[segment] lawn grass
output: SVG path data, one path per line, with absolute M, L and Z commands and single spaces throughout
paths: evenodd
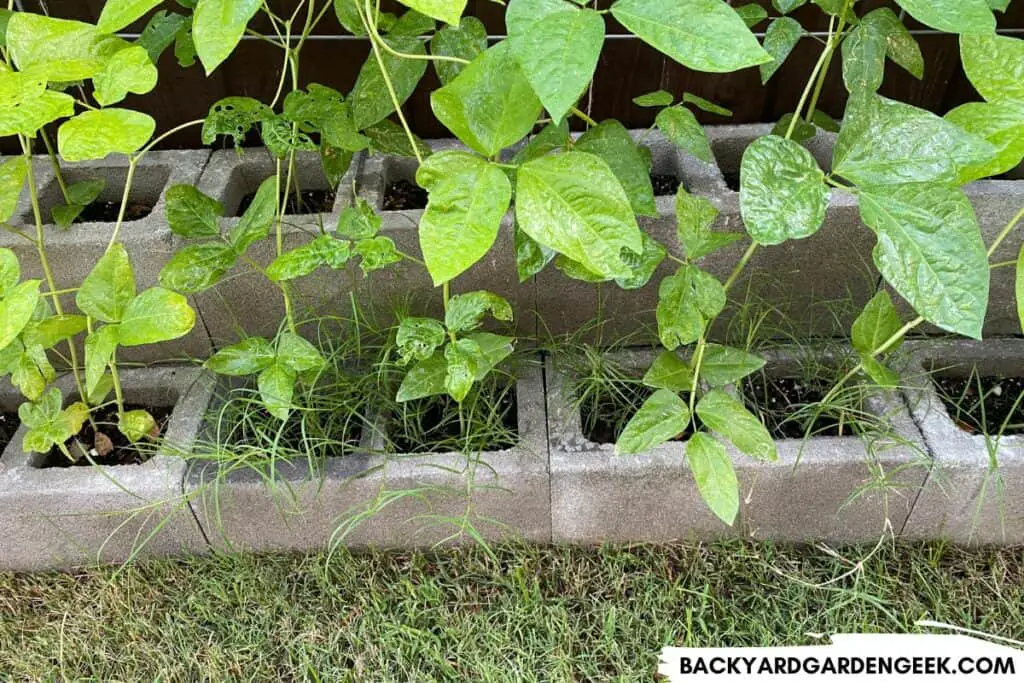
M 508 546 L 495 548 L 493 557 L 480 548 L 397 554 L 374 553 L 297 556 L 220 556 L 64 574 L 0 575 L 0 680 L 156 680 L 561 681 L 652 680 L 658 650 L 665 644 L 697 646 L 811 644 L 821 632 L 914 631 L 913 621 L 928 618 L 1024 641 L 1024 550 L 965 551 L 941 545 L 883 547 L 872 556 L 870 547 L 831 555 L 821 549 L 728 543 L 708 546 L 670 546 L 591 549 Z M 863 568 L 851 572 L 851 562 L 863 559 Z M 826 587 L 811 586 L 848 575 Z

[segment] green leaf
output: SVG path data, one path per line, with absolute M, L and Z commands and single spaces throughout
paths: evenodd
M 708 321 L 714 318 L 724 309 L 726 302 L 726 293 L 720 282 L 709 274 L 692 265 L 681 265 L 674 275 L 664 278 L 659 287 L 659 299 L 656 311 L 660 341 L 669 350 L 695 342 L 701 336 Z
M 27 346 L 38 346 L 44 349 L 49 349 L 55 346 L 60 342 L 75 336 L 85 330 L 87 326 L 86 317 L 81 315 L 66 314 L 52 316 L 31 324 L 24 330 L 23 337 Z
M 318 147 L 308 134 L 299 130 L 288 120 L 280 116 L 275 115 L 264 119 L 260 125 L 261 138 L 266 148 L 275 158 L 284 160 L 291 153 L 301 151 L 317 151 Z
M 434 19 L 426 15 L 414 10 L 409 10 L 401 15 L 388 32 L 391 36 L 400 35 L 419 36 L 428 33 L 433 33 L 436 27 Z
M 258 189 L 251 203 L 237 223 L 229 229 L 227 238 L 229 243 L 238 254 L 242 254 L 254 243 L 267 237 L 277 214 L 277 197 L 278 177 L 274 175 L 264 180 Z
M 396 396 L 396 401 L 403 402 L 445 393 L 448 365 L 444 355 L 439 352 L 428 359 L 419 361 L 404 377 Z
M 996 26 L 995 18 L 986 0 L 896 0 L 897 4 L 904 9 L 915 19 L 933 29 L 950 33 L 994 33 Z
M 320 155 L 321 165 L 328 183 L 332 186 L 337 186 L 342 180 L 344 175 L 350 168 L 354 153 L 341 149 L 333 147 L 322 139 L 318 150 Z
M 169 259 L 160 272 L 159 281 L 162 286 L 174 291 L 188 294 L 202 292 L 218 283 L 227 271 L 234 266 L 237 256 L 235 252 L 230 246 L 217 242 L 210 242 L 196 245 L 189 245 L 179 250 Z
M 481 323 L 484 315 L 489 311 L 494 318 L 501 321 L 511 321 L 513 314 L 512 308 L 504 298 L 487 291 L 475 291 L 452 297 L 449 301 L 448 308 L 445 314 L 445 324 L 449 331 L 455 333 L 466 332 L 476 329 Z
M 345 266 L 351 254 L 351 243 L 345 240 L 337 239 L 329 235 L 321 235 L 305 245 L 284 253 L 275 259 L 266 270 L 267 278 L 275 282 L 286 281 L 306 276 L 322 265 L 326 265 L 336 270 Z
M 436 320 L 430 318 L 414 317 L 407 317 L 402 319 L 397 331 L 396 341 L 402 364 L 406 364 L 413 360 L 427 360 L 433 355 L 436 349 L 444 344 L 447 338 L 444 326 Z
M 19 70 L 36 78 L 51 82 L 68 82 L 89 79 L 99 73 L 112 52 L 127 44 L 119 39 L 101 34 L 94 25 L 78 21 L 54 18 L 26 12 L 16 12 L 8 22 L 6 38 L 11 60 Z
M 119 418 L 118 425 L 119 431 L 127 437 L 133 443 L 138 442 L 147 436 L 153 435 L 158 429 L 157 423 L 151 414 L 145 410 L 141 409 L 137 409 L 126 412 Z
M 733 116 L 733 112 L 706 99 L 688 92 L 683 94 L 683 103 L 690 104 L 705 112 L 716 114 L 722 116 L 729 117 Z
M 336 229 L 338 235 L 356 240 L 374 237 L 382 225 L 382 219 L 365 199 L 357 196 L 354 206 L 344 208 L 340 213 Z
M 559 124 L 548 124 L 538 133 L 530 138 L 527 144 L 521 147 L 513 157 L 512 163 L 518 165 L 546 155 L 556 150 L 563 150 L 569 147 L 570 135 L 568 120 L 564 120 Z
M 861 22 L 842 43 L 843 71 L 843 79 L 847 90 L 851 93 L 859 94 L 867 92 L 876 92 L 880 88 L 884 78 L 885 62 L 888 43 L 884 34 L 872 23 Z
M 681 185 L 677 192 L 675 205 L 677 222 L 677 235 L 688 259 L 693 260 L 702 258 L 743 238 L 743 233 L 720 233 L 711 231 L 711 227 L 719 214 L 717 207 L 709 199 L 689 194 Z
M 74 403 L 66 409 L 61 408 L 63 399 L 59 388 L 50 388 L 37 403 L 22 403 L 17 410 L 22 423 L 29 427 L 23 439 L 23 449 L 30 452 L 47 453 L 52 447 L 62 444 L 80 431 L 89 413 L 88 408 L 81 403 Z
M 326 361 L 316 347 L 304 338 L 293 333 L 285 331 L 279 335 L 276 362 L 297 373 L 321 370 L 326 365 Z
M 886 366 L 875 358 L 865 353 L 860 353 L 859 358 L 864 371 L 876 384 L 884 388 L 893 389 L 899 385 L 900 378 L 899 374 Z
M 153 8 L 160 4 L 161 0 L 107 0 L 102 9 L 97 25 L 98 30 L 103 33 L 114 33 L 126 27 L 140 18 Z
M 360 151 L 370 145 L 370 139 L 358 133 L 355 126 L 350 108 L 337 90 L 312 82 L 308 87 L 308 91 L 294 90 L 286 96 L 282 116 L 288 121 L 298 124 L 301 130 L 308 133 L 321 132 L 323 142 L 332 147 L 351 152 Z
M 517 173 L 516 217 L 520 227 L 536 241 L 580 263 L 589 270 L 605 277 L 629 277 L 632 271 L 621 255 L 621 249 L 628 249 L 638 254 L 643 253 L 642 237 L 627 197 L 615 175 L 605 162 L 594 155 L 582 152 L 568 152 L 560 155 L 539 158 L 520 166 Z
M 277 354 L 274 348 L 269 341 L 261 337 L 249 337 L 236 344 L 222 348 L 218 351 L 205 362 L 203 366 L 218 374 L 229 376 L 248 376 L 264 370 L 273 364 Z
M 1011 0 L 987 0 L 988 5 L 991 9 L 999 11 L 1005 13 L 1008 7 Z
M 12 106 L 0 108 L 0 136 L 4 137 L 19 134 L 33 137 L 43 126 L 58 119 L 74 115 L 74 98 L 63 93 L 47 90 L 31 98 L 19 102 L 16 106 Z
M 80 181 L 72 184 L 67 187 L 68 204 L 56 206 L 50 211 L 54 222 L 61 227 L 69 227 L 87 206 L 96 200 L 106 186 L 105 180 L 101 178 Z
M 84 343 L 85 355 L 85 369 L 86 393 L 91 394 L 99 384 L 105 373 L 109 364 L 113 358 L 118 344 L 119 326 L 115 324 L 111 325 L 104 325 L 87 335 Z
M 785 15 L 806 4 L 807 0 L 772 0 L 772 6 L 780 13 Z
M 107 106 L 123 100 L 129 92 L 139 94 L 147 93 L 155 87 L 157 82 L 157 70 L 145 49 L 137 44 L 118 52 L 108 61 L 103 70 L 94 79 L 95 90 L 93 94 L 100 105 Z
M 512 189 L 508 178 L 502 170 L 477 155 L 456 151 L 446 151 L 431 156 L 422 163 L 416 173 L 416 182 L 429 191 L 428 203 L 420 222 L 419 241 L 425 264 L 435 286 L 448 282 L 468 269 L 488 252 L 496 239 L 502 219 L 510 204 Z
M 476 342 L 466 337 L 444 347 L 444 356 L 447 364 L 445 380 L 445 390 L 457 402 L 461 403 L 469 393 L 482 365 L 486 364 L 486 359 L 483 355 L 482 350 Z
M 122 320 L 129 305 L 136 296 L 135 278 L 127 252 L 123 244 L 116 241 L 104 254 L 84 280 L 76 295 L 76 304 L 81 311 L 98 320 L 109 323 L 116 323 Z
M 274 363 L 262 371 L 257 378 L 257 384 L 261 399 L 267 412 L 278 419 L 283 421 L 287 419 L 292 405 L 296 375 L 295 371 L 279 363 Z
M 475 381 L 482 381 L 493 368 L 514 352 L 514 338 L 485 332 L 476 332 L 465 337 L 478 345 L 482 354 L 482 359 L 479 364 Z
M 130 302 L 124 312 L 119 331 L 119 343 L 124 346 L 135 346 L 172 340 L 182 337 L 192 330 L 195 322 L 195 312 L 190 306 L 185 296 L 160 287 L 153 287 L 142 292 Z
M 862 353 L 871 354 L 898 332 L 901 326 L 899 315 L 887 291 L 880 290 L 866 305 L 853 324 L 851 340 L 855 349 Z
M 521 139 L 531 130 L 541 111 L 542 106 L 512 53 L 509 41 L 502 41 L 487 50 L 475 59 L 451 82 L 431 94 L 431 107 L 438 120 L 468 146 L 485 156 L 492 156 Z
M 925 65 L 923 56 L 918 42 L 890 8 L 879 8 L 865 15 L 862 21 L 862 25 L 870 26 L 879 32 L 886 40 L 886 56 L 919 80 L 923 78 Z
M 242 144 L 245 136 L 252 127 L 273 115 L 273 111 L 266 105 L 250 97 L 233 97 L 220 99 L 212 105 L 203 124 L 201 137 L 204 144 L 212 144 L 216 139 L 218 135 L 230 135 L 233 139 L 233 143 L 236 147 Z
M 516 223 L 514 236 L 517 264 L 517 271 L 520 283 L 525 282 L 541 271 L 555 256 L 555 252 L 549 248 L 539 243 L 522 230 Z
M 696 119 L 695 115 L 687 108 L 679 106 L 662 109 L 656 117 L 655 123 L 659 130 L 674 144 L 699 159 L 708 163 L 713 162 L 713 156 L 709 141 L 703 128 Z
M 262 0 L 199 0 L 194 11 L 193 20 L 192 37 L 196 52 L 208 75 L 218 67 L 234 50 L 240 41 L 250 20 L 254 17 L 262 3 Z
M 603 17 L 592 9 L 583 8 L 558 0 L 512 0 L 505 15 L 508 32 L 508 43 L 526 78 L 555 123 L 560 122 L 584 92 L 592 79 L 604 41 L 605 27 Z
M 783 64 L 801 38 L 804 32 L 800 23 L 790 17 L 780 17 L 773 20 L 769 25 L 764 37 L 764 49 L 773 57 L 772 61 L 759 65 L 762 84 L 766 83 Z M 844 43 L 844 49 L 849 40 L 848 38 Z
M 632 268 L 631 276 L 616 278 L 616 282 L 621 289 L 632 290 L 644 287 L 650 280 L 656 270 L 666 257 L 667 253 L 666 249 L 658 242 L 645 233 L 642 233 L 643 251 L 638 255 L 628 250 L 622 250 L 622 259 Z
M 180 14 L 161 10 L 153 15 L 143 30 L 136 43 L 145 49 L 151 61 L 156 64 L 162 54 L 171 44 L 175 42 L 180 32 L 190 30 L 191 20 Z M 154 4 L 159 4 L 160 0 L 155 0 Z
M 458 24 L 467 0 L 401 0 L 402 4 L 425 15 L 452 25 Z
M 752 28 L 766 19 L 768 16 L 767 10 L 763 7 L 755 3 L 750 3 L 738 7 L 734 7 L 734 10 L 748 28 Z
M 196 187 L 186 184 L 177 184 L 170 187 L 165 194 L 167 222 L 173 233 L 185 238 L 216 237 L 220 235 L 219 219 L 224 213 L 224 207 L 220 202 L 199 191 Z
M 31 401 L 38 400 L 44 393 L 48 384 L 55 379 L 56 374 L 45 352 L 40 346 L 29 347 L 18 356 L 15 367 L 11 371 L 11 383 L 20 390 L 25 397 Z M 7 349 L 13 349 L 15 345 L 13 345 Z
M 794 115 L 791 113 L 787 113 L 778 121 L 771 131 L 771 135 L 782 137 L 789 135 L 789 139 L 797 143 L 802 143 L 812 139 L 817 135 L 817 130 L 815 126 L 801 118 L 797 120 L 790 134 L 790 127 L 793 121 Z
M 1018 320 L 1020 321 L 1022 331 L 1024 331 L 1024 245 L 1023 243 L 1019 252 L 1015 269 L 1015 294 L 1017 309 Z
M 876 95 L 871 95 L 859 100 L 850 99 L 860 103 L 849 108 L 834 149 L 833 169 L 835 174 L 861 185 L 883 185 L 930 181 L 955 182 L 961 167 L 988 162 L 995 153 L 995 148 L 982 139 L 967 133 L 955 125 L 927 111 Z
M 14 341 L 21 333 L 29 322 L 40 300 L 40 280 L 27 280 L 10 289 L 0 301 L 0 350 L 4 349 Z
M 668 390 L 676 393 L 683 392 L 688 393 L 692 391 L 694 384 L 694 379 L 692 367 L 674 351 L 662 351 L 657 357 L 642 379 L 643 384 L 649 387 Z
M 995 102 L 1006 100 L 1014 100 L 1024 103 L 1024 40 L 1007 36 L 970 34 L 961 36 L 960 41 L 961 56 L 965 73 L 978 92 L 988 101 Z
M 0 222 L 6 222 L 14 215 L 20 195 L 25 184 L 28 168 L 25 156 L 15 156 L 4 160 L 0 167 Z
M 1000 175 L 1017 167 L 1024 158 L 1024 100 L 1018 101 L 1007 100 L 998 102 L 974 102 L 961 105 L 946 114 L 945 119 L 953 123 L 969 133 L 984 139 L 996 148 L 996 155 L 987 163 L 962 167 L 957 178 L 957 184 L 964 184 L 982 178 Z
M 858 24 L 859 20 L 854 7 L 854 3 L 849 3 L 845 0 L 812 0 L 813 4 L 819 6 L 824 13 L 838 18 L 841 14 L 849 24 L 854 25 Z
M 21 276 L 21 269 L 17 256 L 13 250 L 5 247 L 0 247 L 0 297 L 4 297 L 12 289 L 18 284 Z M 15 157 L 23 159 L 25 157 Z
M 685 3 L 660 0 L 617 0 L 611 7 L 611 14 L 635 35 L 681 64 L 698 71 L 721 73 L 730 72 L 770 61 L 773 57 L 763 50 L 740 16 L 722 0 L 691 0 Z
M 71 162 L 101 159 L 112 153 L 131 154 L 137 151 L 150 140 L 155 130 L 155 121 L 148 115 L 131 110 L 116 108 L 86 111 L 64 122 L 58 130 L 58 147 L 65 161 Z
M 672 94 L 664 90 L 658 90 L 633 98 L 633 103 L 641 107 L 663 107 L 672 105 L 674 98 Z
M 355 253 L 361 257 L 360 267 L 365 275 L 373 271 L 385 268 L 389 265 L 401 261 L 402 257 L 398 252 L 392 239 L 384 236 L 379 236 L 371 238 L 363 239 L 356 242 L 354 248 Z
M 186 27 L 182 27 L 175 36 L 175 42 L 174 53 L 179 65 L 184 68 L 192 66 L 196 61 L 197 57 L 197 53 L 193 39 L 191 23 Z
M 431 53 L 438 56 L 457 57 L 472 62 L 476 57 L 487 49 L 487 32 L 483 23 L 475 17 L 467 16 L 461 19 L 458 26 L 452 25 L 442 27 L 433 37 L 430 42 Z M 456 78 L 466 66 L 455 61 L 435 61 L 434 66 L 441 84 L 446 85 Z
M 334 0 L 334 6 L 335 12 L 340 24 L 353 35 L 360 36 L 368 35 L 363 25 L 359 9 L 361 0 Z
M 394 104 L 390 96 L 375 55 L 371 53 L 361 69 L 348 100 L 351 107 L 353 122 L 357 130 L 361 130 L 382 120 L 395 111 Z M 427 64 L 427 60 L 399 58 L 388 52 L 381 50 L 380 56 L 397 96 L 399 103 L 404 103 L 415 89 L 425 72 Z M 426 55 L 425 45 L 415 36 L 390 36 L 382 39 L 393 49 L 402 54 Z
M 696 411 L 699 418 L 705 425 L 731 442 L 738 450 L 759 460 L 773 461 L 777 459 L 776 446 L 768 431 L 757 417 L 748 411 L 742 403 L 721 389 L 715 389 L 704 395 L 697 404 Z
M 802 239 L 814 234 L 824 223 L 830 192 L 824 181 L 824 174 L 809 151 L 797 143 L 775 135 L 769 135 L 756 140 L 745 150 L 741 165 L 740 209 L 747 231 L 756 242 L 765 245 L 775 245 L 791 239 Z
M 706 433 L 698 432 L 691 437 L 687 444 L 686 454 L 689 465 L 702 498 L 716 516 L 730 526 L 734 523 L 739 509 L 739 485 L 735 471 L 723 445 Z
M 629 198 L 633 210 L 637 215 L 656 216 L 657 210 L 652 186 L 646 163 L 640 153 L 638 146 L 624 126 L 616 120 L 606 120 L 586 131 L 576 142 L 573 147 L 576 151 L 591 153 L 603 159 L 615 175 Z
M 712 387 L 723 387 L 736 382 L 764 367 L 765 363 L 764 359 L 740 349 L 716 344 L 706 344 L 700 370 L 701 380 L 705 382 Z
M 432 154 L 430 147 L 420 137 L 413 135 L 414 147 L 403 127 L 389 120 L 385 119 L 365 129 L 364 132 L 370 143 L 370 153 L 374 154 L 416 157 L 417 148 L 421 157 L 426 157 Z
M 558 253 L 555 259 L 555 267 L 568 277 L 588 283 L 592 283 L 607 282 L 609 278 L 593 272 L 589 270 L 581 264 Z
M 615 455 L 630 455 L 645 452 L 682 434 L 689 425 L 690 416 L 687 404 L 674 392 L 664 389 L 659 389 L 648 398 L 624 428 L 615 445 Z
M 989 274 L 987 255 L 974 212 L 965 195 L 956 187 L 916 183 L 876 188 L 863 188 L 859 195 L 862 220 L 878 234 L 878 242 L 874 250 L 874 261 L 884 277 L 926 320 L 948 331 L 980 340 L 988 300 Z

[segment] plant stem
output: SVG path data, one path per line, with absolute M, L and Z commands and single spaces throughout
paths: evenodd
M 130 191 L 133 182 L 137 161 L 135 157 L 130 157 L 129 162 L 128 169 L 117 219 L 114 230 L 109 241 L 107 249 L 109 251 L 117 241 L 121 227 L 123 223 Z
M 61 190 L 65 203 L 69 204 L 71 203 L 67 187 L 60 165 L 59 161 L 47 134 L 45 129 L 40 129 L 40 135 L 42 139 L 54 171 L 55 177 Z
M 119 424 L 123 419 L 125 414 L 123 393 L 116 361 L 116 348 L 111 357 L 108 366 L 110 370 L 113 388 L 114 389 L 119 421 Z
M 594 119 L 584 112 L 573 106 L 570 110 L 571 113 L 581 119 L 586 123 L 591 126 L 597 126 L 598 124 Z
M 906 324 L 878 347 L 868 354 L 872 359 L 887 351 L 904 338 L 906 334 L 924 322 L 924 318 L 919 316 Z M 838 393 L 845 384 L 848 381 L 864 369 L 864 364 L 862 360 L 841 378 L 830 390 L 820 402 L 823 405 L 827 405 Z
M 800 114 L 810 94 L 811 88 L 822 69 L 826 60 L 830 59 L 829 54 L 833 50 L 832 43 L 832 39 L 835 22 L 834 16 L 830 21 L 828 42 L 825 49 L 813 68 L 812 72 L 807 84 L 804 89 L 794 113 L 785 136 L 786 139 L 790 139 L 795 129 L 796 123 L 800 118 Z
M 726 292 L 733 286 L 745 267 L 758 249 L 758 243 L 752 242 L 743 254 L 724 284 L 723 287 Z
M 1013 229 L 1017 223 L 1024 219 L 1024 206 L 1021 209 L 1002 230 L 988 249 L 987 256 L 990 258 Z
M 449 307 L 450 293 L 450 283 L 446 281 L 442 284 L 443 307 L 446 318 Z M 456 334 L 450 330 L 448 332 L 449 338 L 452 343 L 456 342 Z
M 182 130 L 192 126 L 205 123 L 205 119 L 197 119 L 175 126 L 152 140 L 139 150 L 133 157 L 136 162 L 140 161 L 152 148 L 170 136 Z
M 846 22 L 846 12 L 848 11 L 851 0 L 846 0 L 840 13 L 839 22 L 835 34 L 832 34 L 831 29 L 826 43 L 824 55 L 826 55 L 824 66 L 818 75 L 813 95 L 810 102 L 806 116 L 806 122 L 811 123 L 821 93 L 830 68 L 833 57 L 837 46 L 840 41 Z M 798 118 L 798 113 L 795 113 L 794 118 Z

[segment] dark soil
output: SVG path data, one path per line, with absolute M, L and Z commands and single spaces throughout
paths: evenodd
M 852 433 L 849 423 L 844 424 L 831 412 L 820 412 L 810 408 L 801 413 L 802 409 L 821 401 L 828 392 L 828 387 L 820 383 L 799 378 L 784 377 L 780 378 L 759 376 L 745 381 L 744 394 L 752 411 L 762 417 L 771 435 L 777 439 L 803 439 L 806 435 L 819 436 L 839 436 Z
M 676 194 L 681 184 L 680 180 L 675 175 L 661 174 L 651 174 L 650 177 L 655 196 L 666 196 Z
M 740 191 L 740 172 L 738 171 L 733 172 L 723 171 L 724 180 L 728 188 L 733 191 L 738 192 Z
M 336 194 L 333 190 L 305 190 L 297 197 L 294 192 L 288 195 L 284 214 L 289 215 L 327 213 L 331 212 L 334 205 Z M 256 193 L 254 192 L 243 197 L 235 216 L 242 216 L 254 200 Z
M 102 201 L 98 200 L 86 206 L 76 218 L 74 223 L 111 222 L 116 222 L 118 217 L 121 205 L 119 201 Z M 153 205 L 149 203 L 140 201 L 130 201 L 125 208 L 124 222 L 130 222 L 144 218 L 152 212 Z
M 426 207 L 428 202 L 428 195 L 427 191 L 406 180 L 402 179 L 389 184 L 386 189 L 383 200 L 383 210 L 387 211 L 410 210 L 422 209 Z
M 17 412 L 2 412 L 0 415 L 0 453 L 9 444 L 20 424 L 19 418 Z
M 935 376 L 932 380 L 947 411 L 959 428 L 972 434 L 1007 435 L 1024 433 L 1024 399 L 1020 398 L 1024 390 L 1024 378 L 974 375 L 970 377 Z
M 654 390 L 641 384 L 620 384 L 616 386 L 615 394 L 606 393 L 592 400 L 587 400 L 580 404 L 582 428 L 585 438 L 594 443 L 603 444 L 614 444 L 633 415 Z M 695 418 L 685 431 L 672 440 L 686 441 L 693 433 Z M 683 400 L 688 400 L 688 394 L 682 394 Z
M 57 448 L 51 449 L 40 467 L 47 468 L 78 466 L 89 466 L 95 464 L 109 466 L 142 464 L 153 455 L 152 443 L 133 444 L 117 428 L 118 419 L 116 406 L 111 406 L 93 413 L 93 419 L 99 428 L 99 432 L 110 440 L 113 449 L 101 456 L 97 451 L 97 433 L 90 422 L 86 422 L 77 436 L 66 441 L 65 445 L 72 454 L 79 452 L 75 443 L 76 440 L 88 450 L 90 458 L 82 457 L 73 463 Z M 156 421 L 158 431 L 163 434 L 174 407 L 154 407 L 134 405 L 126 405 L 125 410 L 145 409 L 149 411 Z
M 448 396 L 439 396 L 408 402 L 404 415 L 394 415 L 387 425 L 386 432 L 396 453 L 420 453 L 444 451 L 459 451 L 478 452 L 502 450 L 514 447 L 518 442 L 518 430 L 516 392 L 508 387 L 497 399 L 479 400 L 473 403 L 468 398 L 463 405 L 464 422 L 472 423 L 476 432 L 467 445 L 460 423 L 458 404 Z M 482 421 L 493 412 L 499 423 L 490 428 L 480 429 Z

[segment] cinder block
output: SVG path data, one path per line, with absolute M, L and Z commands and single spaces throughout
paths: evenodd
M 336 541 L 349 546 L 411 547 L 431 545 L 449 538 L 458 529 L 438 519 L 466 516 L 486 540 L 517 538 L 538 542 L 550 542 L 551 526 L 543 384 L 539 365 L 524 369 L 516 388 L 520 443 L 512 449 L 475 454 L 449 453 L 414 455 L 382 455 L 380 434 L 369 426 L 363 429 L 363 445 L 359 452 L 327 460 L 313 469 L 307 461 L 226 469 L 216 463 L 196 461 L 189 472 L 188 484 L 197 518 L 212 544 L 217 548 L 252 551 L 294 551 L 320 549 Z M 356 525 L 361 514 L 374 510 Z
M 577 543 L 626 542 L 658 542 L 740 536 L 787 541 L 824 540 L 847 543 L 874 541 L 883 535 L 887 518 L 896 531 L 902 528 L 918 490 L 927 475 L 928 462 L 919 435 L 901 403 L 893 397 L 872 397 L 867 406 L 886 426 L 883 434 L 870 438 L 851 436 L 777 440 L 778 460 L 772 463 L 758 461 L 726 445 L 740 484 L 741 504 L 738 520 L 731 529 L 715 517 L 701 499 L 686 458 L 686 442 L 670 442 L 635 456 L 616 456 L 612 445 L 592 443 L 582 434 L 580 412 L 574 407 L 569 382 L 548 362 L 548 404 L 551 470 L 552 530 L 554 541 Z M 795 350 L 767 353 L 769 374 L 792 376 L 799 366 Z M 642 372 L 654 358 L 650 352 L 634 352 L 616 355 L 625 367 Z M 871 486 L 885 472 L 885 487 Z
M 45 455 L 25 452 L 21 444 L 27 428 L 22 425 L 0 459 L 0 569 L 27 571 L 101 563 L 120 563 L 139 557 L 157 557 L 202 552 L 207 545 L 182 493 L 186 462 L 180 454 L 190 452 L 209 402 L 212 380 L 204 371 L 187 367 L 165 366 L 156 368 L 123 371 L 121 375 L 127 402 L 158 406 L 174 406 L 162 447 L 152 458 L 140 465 L 41 468 Z M 68 375 L 58 381 L 68 402 L 74 400 L 74 383 Z M 4 409 L 14 409 L 21 399 L 12 393 L 3 394 Z
M 144 217 L 123 223 L 117 238 L 126 246 L 133 267 L 139 291 L 157 284 L 160 270 L 172 254 L 171 233 L 166 223 L 164 191 L 173 183 L 196 183 L 209 157 L 209 150 L 155 151 L 147 153 L 139 163 L 133 178 L 131 197 L 152 204 L 153 210 Z M 81 223 L 64 230 L 50 223 L 52 208 L 63 203 L 63 197 L 47 156 L 33 158 L 33 168 L 37 170 L 37 182 L 48 261 L 58 289 L 78 287 L 107 249 L 115 228 L 115 223 Z M 200 319 L 193 331 L 181 339 L 154 345 L 119 349 L 118 359 L 127 362 L 148 362 L 206 356 L 211 344 Z M 98 177 L 107 181 L 99 200 L 120 203 L 128 169 L 127 158 L 122 155 L 112 155 L 102 160 L 64 164 L 63 174 L 67 184 Z M 21 263 L 24 277 L 44 279 L 44 273 L 35 244 L 5 231 L 0 236 L 0 245 L 14 250 Z M 27 201 L 22 203 L 22 211 L 11 221 L 15 226 L 35 238 L 35 214 Z M 74 312 L 74 294 L 61 296 L 66 312 Z
M 942 538 L 963 545 L 1016 545 L 1024 543 L 1024 498 L 1020 493 L 1024 485 L 1024 435 L 1010 435 L 999 438 L 966 432 L 952 421 L 930 378 L 933 372 L 949 376 L 969 376 L 975 370 L 982 375 L 992 374 L 1013 377 L 1024 375 L 1024 340 L 991 339 L 984 342 L 964 341 L 924 341 L 916 343 L 912 367 L 906 372 L 904 395 L 935 462 L 935 466 L 915 505 L 904 531 L 904 537 L 914 540 Z

